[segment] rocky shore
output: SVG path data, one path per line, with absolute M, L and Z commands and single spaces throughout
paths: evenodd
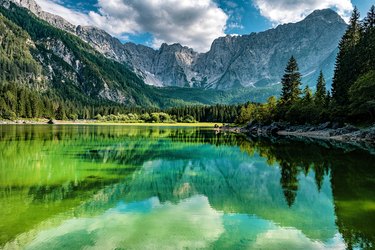
M 256 123 L 250 123 L 243 127 L 236 127 L 224 126 L 216 129 L 219 131 L 228 131 L 246 134 L 248 136 L 261 136 L 265 137 L 278 136 L 284 136 L 305 137 L 317 139 L 333 140 L 342 142 L 355 143 L 364 143 L 375 146 L 375 124 L 366 128 L 359 128 L 348 124 L 342 125 L 335 123 L 328 122 L 320 125 L 292 125 L 287 123 L 275 122 L 270 125 L 264 125 Z

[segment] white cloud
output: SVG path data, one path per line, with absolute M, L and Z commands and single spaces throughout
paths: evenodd
M 97 4 L 99 11 L 86 14 L 66 8 L 51 0 L 37 0 L 44 10 L 61 16 L 74 24 L 92 25 L 105 30 L 109 33 L 118 37 L 122 37 L 127 34 L 138 34 L 147 32 L 152 34 L 154 38 L 153 44 L 158 47 L 162 42 L 171 43 L 179 43 L 193 48 L 198 51 L 203 52 L 208 50 L 213 40 L 220 36 L 223 36 L 228 18 L 227 14 L 221 9 L 217 5 L 213 0 L 110 0 L 98 0 Z
M 326 249 L 345 249 L 345 244 L 343 240 L 341 235 L 337 233 L 333 238 L 326 242 L 314 241 L 309 238 L 300 231 L 293 228 L 279 228 L 269 230 L 264 233 L 258 235 L 253 248 L 258 249 L 313 249 L 317 250 Z
M 212 209 L 206 197 L 200 196 L 195 196 L 186 199 L 175 205 L 167 202 L 162 204 L 157 198 L 154 198 L 134 204 L 141 210 L 143 205 L 152 208 L 149 212 L 135 211 L 127 211 L 127 204 L 119 202 L 117 207 L 108 210 L 104 213 L 95 217 L 87 216 L 65 220 L 59 226 L 36 232 L 36 237 L 30 242 L 20 248 L 35 249 L 41 249 L 46 246 L 65 246 L 68 250 L 71 245 L 81 249 L 185 249 L 189 248 L 196 249 L 203 249 L 207 248 L 224 233 L 222 214 Z M 63 242 L 67 239 L 72 239 L 68 242 Z
M 347 21 L 353 8 L 353 6 L 350 0 L 307 0 L 303 1 L 297 0 L 254 0 L 255 6 L 259 9 L 261 14 L 275 24 L 294 22 L 300 21 L 313 11 L 317 9 L 333 8 L 335 10 Z
M 37 3 L 44 11 L 58 15 L 69 21 L 71 23 L 75 25 L 91 25 L 92 23 L 91 19 L 85 14 L 80 12 L 69 9 L 59 4 L 58 1 L 46 0 L 36 0 Z

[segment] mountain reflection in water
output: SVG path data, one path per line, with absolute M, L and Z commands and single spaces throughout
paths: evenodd
M 366 249 L 375 246 L 375 156 L 359 149 L 346 147 L 338 148 L 326 142 L 283 139 L 249 139 L 233 134 L 216 134 L 211 130 L 200 128 L 134 127 L 110 126 L 0 126 L 0 246 L 6 249 L 22 248 L 33 249 L 79 249 L 83 248 L 106 249 L 145 249 L 149 248 L 166 249 L 198 248 L 267 249 L 336 249 L 355 248 Z

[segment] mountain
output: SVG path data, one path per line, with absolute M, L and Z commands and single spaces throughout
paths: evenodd
M 70 25 L 57 17 L 41 12 L 36 4 L 28 7 L 44 18 L 49 18 L 54 24 L 59 23 L 59 28 L 54 27 L 31 14 L 25 9 L 19 7 L 12 2 L 5 0 L 0 0 L 0 9 L 1 25 L 4 29 L 0 33 L 1 66 L 5 65 L 2 71 L 4 77 L 0 78 L 1 82 L 20 84 L 34 89 L 37 85 L 39 92 L 50 92 L 65 100 L 89 104 L 103 102 L 133 106 L 159 106 L 159 100 L 155 89 L 145 84 L 128 66 L 106 57 L 76 36 L 65 31 Z
M 216 39 L 207 53 L 198 53 L 187 47 L 177 44 L 170 45 L 164 44 L 157 51 L 142 45 L 130 43 L 123 44 L 105 32 L 95 28 L 78 26 L 76 34 L 108 57 L 129 64 L 137 74 L 142 77 L 147 84 L 158 86 L 197 87 L 220 89 L 231 89 L 241 87 L 258 87 L 271 86 L 279 83 L 284 67 L 292 54 L 297 58 L 303 78 L 303 82 L 311 86 L 315 85 L 318 74 L 322 68 L 328 83 L 332 83 L 333 71 L 336 57 L 338 50 L 337 46 L 347 27 L 346 23 L 337 13 L 330 9 L 316 10 L 300 22 L 282 25 L 270 30 L 263 32 L 240 36 L 227 36 Z
M 329 9 L 315 11 L 302 21 L 297 23 L 281 25 L 274 29 L 259 33 L 254 33 L 249 35 L 234 37 L 228 36 L 215 40 L 209 52 L 205 54 L 201 55 L 194 68 L 200 77 L 207 77 L 207 82 L 208 86 L 223 89 L 240 86 L 253 86 L 257 87 L 275 84 L 279 82 L 286 64 L 291 55 L 294 55 L 299 63 L 300 70 L 304 78 L 304 82 L 311 85 L 315 85 L 317 74 L 322 68 L 325 71 L 326 79 L 331 80 L 333 75 L 333 68 L 337 51 L 337 46 L 347 26 L 338 14 Z
M 0 15 L 1 19 L 0 28 L 0 86 L 9 85 L 16 85 L 11 88 L 12 95 L 4 94 L 3 98 L 0 92 L 0 103 L 3 99 L 9 103 L 0 104 L 0 113 L 5 113 L 8 118 L 12 112 L 18 114 L 18 110 L 13 110 L 13 100 L 21 100 L 26 103 L 36 103 L 30 100 L 47 98 L 40 110 L 46 109 L 45 104 L 48 103 L 48 110 L 56 112 L 56 107 L 62 106 L 67 109 L 94 112 L 94 108 L 103 108 L 116 113 L 126 107 L 149 107 L 164 108 L 184 105 L 203 104 L 209 105 L 220 103 L 234 104 L 251 100 L 261 102 L 265 101 L 269 95 L 277 95 L 278 89 L 240 89 L 231 91 L 203 90 L 199 88 L 186 88 L 166 87 L 162 88 L 146 85 L 143 80 L 143 76 L 161 84 L 157 77 L 139 70 L 133 71 L 134 67 L 121 61 L 130 61 L 134 64 L 144 67 L 152 67 L 171 79 L 180 77 L 184 80 L 185 76 L 184 70 L 177 71 L 186 64 L 175 63 L 169 68 L 164 66 L 174 59 L 175 48 L 197 54 L 191 50 L 180 45 L 170 46 L 165 45 L 165 50 L 159 58 L 157 64 L 147 58 L 149 54 L 155 55 L 159 52 L 147 47 L 133 44 L 126 45 L 132 53 L 128 52 L 120 42 L 103 31 L 92 27 L 74 27 L 59 17 L 44 12 L 31 0 L 24 0 L 16 2 L 8 0 L 0 0 Z M 27 94 L 19 88 L 28 87 Z M 80 37 L 90 40 L 90 44 L 84 41 Z M 167 74 L 168 69 L 176 74 Z M 6 87 L 1 90 L 6 92 L 10 88 Z M 1 111 L 7 105 L 9 109 Z M 21 8 L 20 4 L 28 8 Z M 117 46 L 118 50 L 111 50 Z M 104 112 L 95 109 L 95 112 Z M 172 79 L 169 84 L 173 86 Z
M 132 43 L 124 44 L 104 31 L 93 27 L 74 26 L 57 16 L 42 11 L 33 0 L 11 0 L 19 5 L 27 8 L 39 17 L 45 20 L 56 27 L 61 28 L 78 36 L 106 56 L 117 61 L 129 65 L 137 75 L 141 77 L 146 84 L 165 87 L 169 86 L 178 87 L 200 87 L 226 90 L 241 87 L 256 87 L 273 86 L 279 82 L 288 59 L 293 54 L 299 63 L 304 83 L 313 86 L 320 70 L 324 71 L 328 84 L 332 82 L 333 72 L 338 44 L 347 27 L 347 25 L 341 17 L 331 9 L 317 10 L 298 23 L 285 24 L 263 32 L 240 36 L 227 36 L 216 39 L 207 53 L 198 53 L 190 48 L 177 44 L 170 45 L 164 44 L 157 50 L 145 46 Z

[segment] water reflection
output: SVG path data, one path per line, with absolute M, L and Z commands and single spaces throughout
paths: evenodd
M 374 245 L 375 199 L 375 181 L 374 156 L 355 148 L 336 148 L 332 144 L 313 141 L 250 139 L 234 135 L 216 134 L 209 130 L 196 128 L 141 128 L 94 126 L 2 126 L 0 130 L 0 233 L 0 246 L 10 249 L 26 247 L 30 249 L 73 248 L 119 249 L 124 248 L 216 248 L 316 249 L 329 248 L 370 248 Z

